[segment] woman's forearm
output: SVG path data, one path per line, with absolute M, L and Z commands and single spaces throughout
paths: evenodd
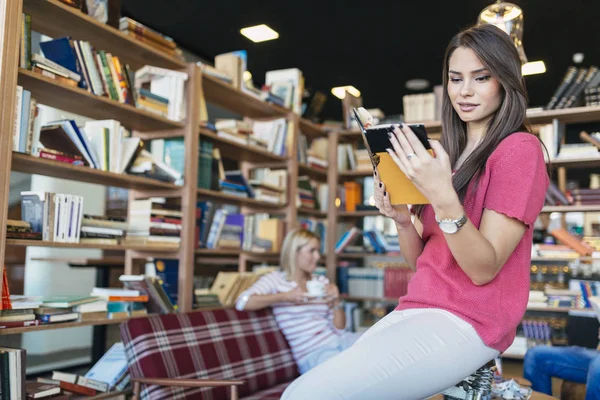
M 345 311 L 344 307 L 342 307 L 334 310 L 334 317 L 333 322 L 335 327 L 340 330 L 345 328 L 346 324 L 346 318 Z
M 466 224 L 457 232 L 453 234 L 444 234 L 449 248 L 452 254 L 461 268 L 475 285 L 483 285 L 489 283 L 495 276 L 500 268 L 497 264 L 495 248 L 492 245 L 477 228 L 472 224 L 470 220 L 467 220 Z M 434 210 L 439 219 L 456 219 L 465 214 L 464 209 L 457 199 L 439 207 L 434 207 Z
M 275 293 L 277 294 L 261 295 L 253 295 L 249 297 L 243 309 L 249 311 L 262 309 L 278 303 L 282 302 L 282 293 Z
M 414 271 L 416 271 L 416 261 L 423 251 L 423 241 L 412 222 L 405 226 L 395 223 L 398 234 L 398 239 L 401 253 L 409 267 Z

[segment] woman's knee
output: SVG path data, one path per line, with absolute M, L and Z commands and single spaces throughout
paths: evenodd
M 551 347 L 542 345 L 538 345 L 527 350 L 524 360 L 523 368 L 524 372 L 524 377 L 529 379 L 529 377 L 533 376 L 543 365 L 545 361 L 552 358 L 552 353 L 553 349 Z

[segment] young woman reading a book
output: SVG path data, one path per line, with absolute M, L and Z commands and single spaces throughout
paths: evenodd
M 289 232 L 283 242 L 280 260 L 282 272 L 276 271 L 262 277 L 252 286 L 241 294 L 236 303 L 236 310 L 257 310 L 271 306 L 277 322 L 288 342 L 301 374 L 305 372 L 349 347 L 361 335 L 344 330 L 346 322 L 343 305 L 340 301 L 338 288 L 325 277 L 313 275 L 320 257 L 320 241 L 318 236 L 308 230 L 296 229 Z M 323 288 L 323 296 L 309 296 L 307 285 L 312 285 Z
M 284 393 L 283 399 L 424 399 L 453 386 L 508 348 L 515 336 L 517 327 L 525 311 L 529 293 L 530 255 L 534 222 L 541 210 L 549 182 L 541 142 L 525 128 L 527 99 L 517 50 L 507 35 L 495 26 L 484 25 L 470 28 L 456 35 L 449 44 L 444 59 L 444 90 L 442 118 L 442 142 L 430 141 L 436 157 L 431 156 L 407 125 L 398 126 L 390 136 L 393 149 L 388 150 L 398 167 L 426 197 L 430 204 L 413 206 L 411 210 L 405 205 L 391 206 L 384 182 L 380 182 L 375 170 L 375 202 L 382 214 L 394 220 L 397 227 L 401 251 L 409 267 L 416 271 L 409 285 L 407 295 L 401 298 L 396 309 L 373 326 L 349 349 L 315 368 L 295 381 Z

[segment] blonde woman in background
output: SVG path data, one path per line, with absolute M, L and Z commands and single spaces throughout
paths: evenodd
M 340 301 L 338 287 L 323 276 L 314 275 L 320 256 L 320 238 L 312 232 L 302 229 L 294 229 L 287 234 L 283 244 L 280 258 L 281 270 L 263 276 L 251 287 L 241 294 L 236 303 L 236 310 L 258 310 L 271 306 L 277 322 L 291 348 L 293 355 L 301 373 L 305 373 L 312 368 L 344 350 L 354 343 L 360 334 L 345 331 L 346 320 L 343 305 Z M 321 300 L 310 299 L 307 295 L 307 282 L 312 280 L 320 281 L 325 287 L 325 298 Z

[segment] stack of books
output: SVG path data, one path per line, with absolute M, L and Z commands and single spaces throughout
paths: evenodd
M 111 245 L 115 245 L 119 243 L 123 237 L 125 232 L 129 228 L 125 217 L 102 216 L 84 214 L 81 226 L 81 235 L 79 242 L 81 243 Z
M 42 232 L 34 232 L 29 222 L 18 220 L 12 220 L 8 219 L 7 222 L 7 230 L 6 237 L 9 239 L 36 240 L 42 240 Z
M 164 202 L 160 202 L 155 199 L 133 200 L 129 207 L 129 225 L 127 233 L 127 238 L 123 241 L 129 244 L 136 244 L 179 247 L 181 240 L 180 236 L 182 213 L 178 208 L 169 205 Z
M 181 50 L 178 47 L 174 40 L 170 37 L 151 29 L 137 21 L 127 17 L 122 17 L 119 22 L 119 27 L 120 31 L 127 35 L 156 49 L 171 56 L 183 59 Z

